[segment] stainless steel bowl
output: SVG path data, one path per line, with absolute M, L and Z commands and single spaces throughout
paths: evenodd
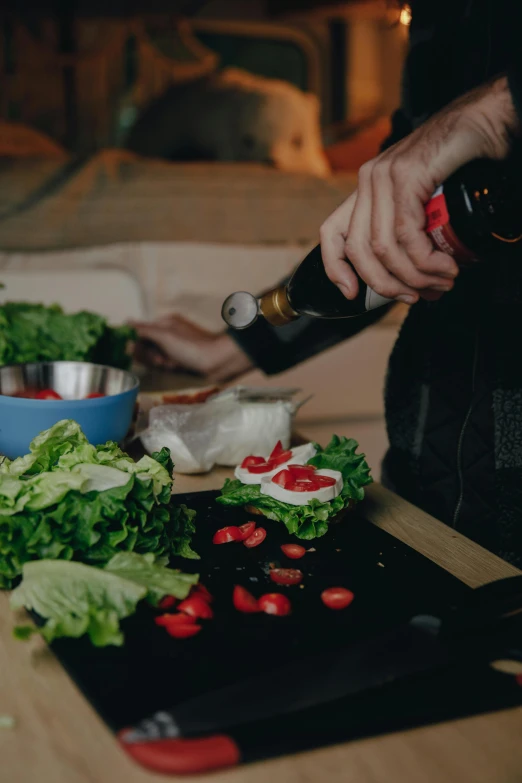
M 28 453 L 31 442 L 38 434 L 64 419 L 76 420 L 90 442 L 96 444 L 112 441 L 121 442 L 129 431 L 139 389 L 139 379 L 130 372 L 100 365 L 83 362 L 46 362 L 0 367 L 0 453 L 12 459 Z M 45 400 L 13 396 L 25 391 L 39 391 L 51 388 L 63 398 L 58 400 Z M 104 396 L 87 399 L 89 394 L 99 394 Z
M 8 396 L 33 389 L 53 389 L 65 400 L 83 400 L 90 394 L 97 393 L 109 396 L 139 388 L 139 379 L 130 372 L 101 365 L 84 362 L 46 362 L 4 366 L 0 368 L 0 394 Z

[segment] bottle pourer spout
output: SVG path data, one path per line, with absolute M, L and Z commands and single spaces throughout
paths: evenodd
M 223 304 L 222 309 L 222 317 L 226 324 L 230 327 L 237 330 L 248 328 L 257 320 L 259 313 L 259 304 L 257 299 L 251 294 L 247 292 L 237 292 L 230 295 Z

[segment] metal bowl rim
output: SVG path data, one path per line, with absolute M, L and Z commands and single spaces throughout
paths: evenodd
M 4 369 L 21 368 L 45 366 L 68 365 L 85 366 L 113 371 L 120 372 L 129 377 L 133 384 L 130 388 L 108 396 L 113 397 L 117 397 L 135 390 L 140 391 L 140 381 L 137 375 L 129 370 L 91 362 L 73 361 L 64 360 L 62 361 L 31 362 L 7 364 L 0 366 L 0 375 Z M 39 400 L 28 400 L 24 398 L 19 398 L 4 394 L 0 390 L 0 398 L 24 401 L 27 402 L 34 402 Z M 95 400 L 46 400 L 45 403 L 82 402 L 92 402 Z

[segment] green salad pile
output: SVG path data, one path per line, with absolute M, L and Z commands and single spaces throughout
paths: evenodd
M 67 315 L 57 304 L 49 307 L 39 304 L 19 302 L 8 302 L 0 306 L 0 365 L 48 361 L 86 361 L 126 369 L 130 366 L 131 358 L 127 350 L 129 342 L 135 338 L 135 331 L 129 326 L 110 327 L 104 317 L 85 311 Z
M 364 487 L 372 482 L 370 471 L 364 454 L 357 454 L 358 442 L 344 437 L 333 436 L 327 447 L 323 449 L 315 443 L 316 455 L 306 463 L 320 469 L 338 470 L 343 475 L 343 488 L 341 494 L 329 502 L 322 502 L 312 499 L 307 505 L 295 506 L 282 502 L 260 492 L 260 485 L 247 485 L 237 480 L 227 480 L 217 501 L 223 506 L 251 506 L 259 510 L 267 518 L 284 523 L 289 533 L 301 539 L 309 540 L 322 536 L 327 532 L 329 523 L 335 516 L 355 502 L 364 499 Z

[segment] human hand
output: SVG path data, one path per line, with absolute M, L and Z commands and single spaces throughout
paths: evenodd
M 222 332 L 217 334 L 204 329 L 179 315 L 173 314 L 151 322 L 136 322 L 132 324 L 138 335 L 135 347 L 135 358 L 146 365 L 169 371 L 190 372 L 205 376 L 209 381 L 220 382 L 235 378 L 251 369 L 253 365 L 250 360 L 228 334 Z
M 325 269 L 329 277 L 348 299 L 354 299 L 358 291 L 357 277 L 346 262 L 347 258 L 363 280 L 377 293 L 385 297 L 412 304 L 421 297 L 429 299 L 437 298 L 453 287 L 459 269 L 452 257 L 435 249 L 425 231 L 425 205 L 437 187 L 461 166 L 476 158 L 503 159 L 509 153 L 511 135 L 518 131 L 518 121 L 506 78 L 502 78 L 466 94 L 435 115 L 410 135 L 363 166 L 359 171 L 357 190 L 326 220 L 321 229 L 321 246 Z

